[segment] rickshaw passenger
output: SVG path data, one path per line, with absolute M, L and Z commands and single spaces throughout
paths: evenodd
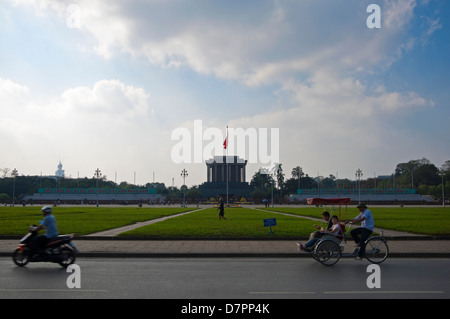
M 312 240 L 314 238 L 321 238 L 324 234 L 324 230 L 321 226 L 317 225 L 314 225 L 314 227 L 318 229 L 318 230 L 310 234 L 308 241 Z M 332 222 L 330 218 L 330 214 L 328 211 L 324 211 L 322 214 L 322 218 L 327 222 L 327 226 L 326 230 L 331 230 L 332 226 L 333 226 Z
M 321 229 L 321 236 L 310 239 L 305 245 L 301 244 L 299 244 L 301 250 L 308 251 L 312 250 L 311 249 L 322 236 L 329 235 L 336 237 L 342 234 L 342 231 L 339 222 L 338 216 L 334 215 L 333 215 L 331 219 L 332 225 L 331 229 L 327 230 L 325 230 Z

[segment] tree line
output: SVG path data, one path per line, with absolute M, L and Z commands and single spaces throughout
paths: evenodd
M 450 160 L 448 160 L 439 168 L 427 159 L 423 158 L 398 164 L 391 175 L 379 177 L 370 177 L 365 179 L 361 178 L 359 187 L 363 189 L 415 189 L 418 194 L 425 195 L 429 195 L 438 200 L 442 200 L 442 190 L 444 190 L 445 197 L 448 198 L 450 193 Z M 283 194 L 295 194 L 297 189 L 353 189 L 357 188 L 356 179 L 352 180 L 347 178 L 343 179 L 338 179 L 335 175 L 310 177 L 301 166 L 294 167 L 290 172 L 290 178 L 285 179 L 286 175 L 283 171 L 281 163 L 273 175 L 265 175 L 258 172 L 253 176 L 251 183 L 259 193 L 264 193 L 266 197 L 271 191 L 271 186 L 275 184 L 278 197 L 283 197 Z
M 192 186 L 185 189 L 172 186 L 168 187 L 163 183 L 148 183 L 144 186 L 135 185 L 125 182 L 118 184 L 108 180 L 104 176 L 100 178 L 62 178 L 39 176 L 26 176 L 14 175 L 10 169 L 0 169 L 0 202 L 9 202 L 13 196 L 18 200 L 25 195 L 30 195 L 37 192 L 39 188 L 106 188 L 129 189 L 143 187 L 156 189 L 156 193 L 164 195 L 167 200 L 177 200 L 183 197 L 183 191 L 187 199 L 203 199 L 197 185 Z M 398 164 L 392 174 L 381 178 L 369 177 L 360 181 L 360 188 L 373 188 L 383 189 L 396 188 L 410 188 L 415 189 L 417 193 L 424 195 L 430 195 L 438 200 L 442 200 L 442 185 L 444 185 L 445 198 L 449 198 L 450 190 L 450 159 L 439 168 L 427 159 L 423 158 Z M 283 169 L 282 164 L 278 164 L 273 171 L 268 173 L 262 170 L 255 172 L 249 183 L 255 190 L 249 195 L 254 199 L 270 198 L 272 194 L 277 201 L 291 194 L 297 193 L 297 189 L 347 189 L 356 188 L 356 181 L 348 179 L 338 179 L 334 174 L 324 177 L 318 176 L 312 177 L 307 174 L 301 166 L 296 166 L 286 173 Z

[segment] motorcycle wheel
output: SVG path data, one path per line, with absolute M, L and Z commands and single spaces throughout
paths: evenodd
M 19 249 L 16 249 L 13 254 L 13 260 L 16 265 L 20 267 L 22 267 L 29 263 L 30 257 L 28 252 L 24 252 Z
M 73 250 L 67 247 L 63 247 L 61 251 L 61 261 L 58 262 L 62 267 L 67 268 L 69 265 L 74 263 L 76 258 L 75 259 L 75 254 Z

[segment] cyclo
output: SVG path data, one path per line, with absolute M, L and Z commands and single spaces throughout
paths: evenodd
M 350 233 L 351 225 L 343 232 L 341 237 L 338 236 L 326 235 L 320 238 L 309 251 L 309 252 L 314 259 L 327 266 L 331 266 L 337 263 L 341 257 L 356 257 L 359 247 L 355 247 L 351 253 L 344 253 L 344 251 L 346 240 Z M 370 262 L 378 264 L 384 262 L 388 256 L 389 250 L 386 239 L 385 239 L 382 234 L 370 237 L 365 242 L 365 253 L 364 255 Z M 306 202 L 311 205 L 326 205 L 330 204 L 335 205 L 339 205 L 339 223 L 341 219 L 341 206 L 344 205 L 347 212 L 347 206 L 350 202 L 350 198 L 310 198 Z

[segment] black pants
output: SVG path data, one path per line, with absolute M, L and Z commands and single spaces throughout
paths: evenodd
M 352 229 L 350 233 L 352 237 L 356 244 L 357 244 L 361 247 L 359 251 L 358 256 L 362 258 L 364 255 L 365 251 L 365 247 L 364 242 L 368 239 L 372 232 L 373 231 L 366 228 L 360 227 L 358 228 Z
M 46 244 L 51 240 L 47 237 L 48 236 L 42 235 L 37 237 L 33 240 L 32 247 L 32 252 L 35 253 L 36 253 L 45 248 Z

